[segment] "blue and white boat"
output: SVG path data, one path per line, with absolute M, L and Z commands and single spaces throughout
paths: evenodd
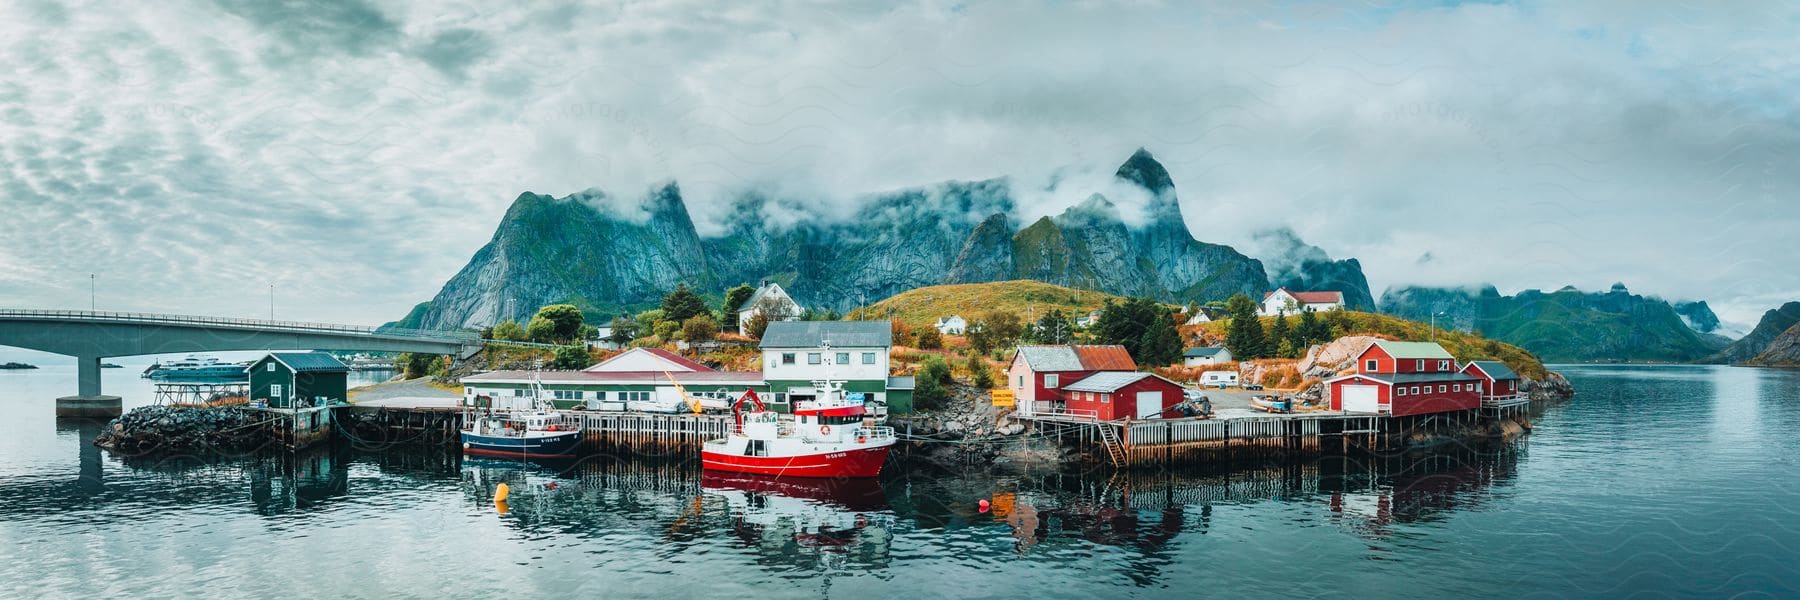
M 561 414 L 552 411 L 541 384 L 534 382 L 529 396 L 503 398 L 509 402 L 528 401 L 527 406 L 496 407 L 493 397 L 477 396 L 475 403 L 464 415 L 461 438 L 464 454 L 519 458 L 573 458 L 582 439 L 581 427 L 565 419 Z

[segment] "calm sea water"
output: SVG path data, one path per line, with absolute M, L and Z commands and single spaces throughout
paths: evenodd
M 1324 460 L 1208 472 L 1112 476 L 1106 472 L 981 474 L 903 468 L 870 485 L 770 487 L 766 481 L 706 477 L 678 464 L 607 459 L 543 466 L 462 458 L 446 452 L 369 452 L 346 447 L 285 457 L 150 460 L 112 456 L 87 444 L 100 426 L 56 421 L 51 400 L 73 388 L 72 365 L 0 374 L 0 597 L 447 597 L 469 598 L 770 596 L 775 597 L 1110 597 L 1279 596 L 1420 597 L 1800 596 L 1800 372 L 1712 367 L 1564 366 L 1581 395 L 1539 417 L 1535 432 L 1521 442 L 1435 450 L 1387 460 Z M 149 394 L 135 363 L 107 373 L 106 389 L 141 404 Z M 492 498 L 501 481 L 514 490 L 503 511 Z

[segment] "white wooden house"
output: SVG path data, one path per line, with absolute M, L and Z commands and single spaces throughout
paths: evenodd
M 1337 291 L 1291 291 L 1284 288 L 1280 288 L 1266 294 L 1261 303 L 1261 315 L 1266 316 L 1274 316 L 1280 314 L 1297 314 L 1302 311 L 1311 312 L 1319 312 L 1345 309 L 1345 305 L 1342 293 Z

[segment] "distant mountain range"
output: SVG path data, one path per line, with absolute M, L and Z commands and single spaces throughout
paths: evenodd
M 596 190 L 559 198 L 526 192 L 514 201 L 488 244 L 428 302 L 420 305 L 395 325 L 437 329 L 485 326 L 506 318 L 523 319 L 544 303 L 571 302 L 593 316 L 650 307 L 680 282 L 712 295 L 736 283 L 779 282 L 803 305 L 843 311 L 929 285 L 1030 279 L 1069 287 L 1183 303 L 1222 300 L 1239 291 L 1257 297 L 1278 285 L 1339 288 L 1354 307 L 1374 305 L 1359 264 L 1355 260 L 1335 261 L 1286 231 L 1274 254 L 1281 267 L 1272 279 L 1263 262 L 1225 245 L 1198 241 L 1188 231 L 1170 174 L 1149 152 L 1139 149 L 1116 169 L 1116 183 L 1138 187 L 1150 197 L 1139 225 L 1129 224 L 1114 201 L 1099 193 L 1057 215 L 1020 224 L 1011 184 L 1005 179 L 944 183 L 871 196 L 850 219 L 774 226 L 765 215 L 780 200 L 745 193 L 733 203 L 727 231 L 715 238 L 698 235 L 677 184 L 666 184 L 636 203 Z
M 1718 318 L 1702 303 L 1683 303 L 1685 314 L 1664 300 L 1632 294 L 1620 283 L 1605 292 L 1587 293 L 1568 287 L 1549 293 L 1531 289 L 1512 296 L 1501 295 L 1492 285 L 1476 289 L 1401 287 L 1385 291 L 1378 306 L 1382 312 L 1424 322 L 1437 312 L 1439 326 L 1465 331 L 1477 331 L 1490 338 L 1522 346 L 1549 361 L 1640 361 L 1687 362 L 1701 359 L 1720 351 L 1730 340 L 1698 330 L 1693 324 L 1717 328 Z
M 1491 285 L 1478 289 L 1403 287 L 1388 290 L 1377 303 L 1356 258 L 1335 259 L 1285 228 L 1253 234 L 1245 251 L 1196 239 L 1188 230 L 1171 176 L 1149 152 L 1139 149 L 1114 170 L 1113 185 L 1054 215 L 1022 223 L 1014 185 L 1005 178 L 948 182 L 867 196 L 850 218 L 808 220 L 780 226 L 767 215 L 797 206 L 792 200 L 745 192 L 730 203 L 725 231 L 712 237 L 699 235 L 679 186 L 671 181 L 634 200 L 592 190 L 559 198 L 527 192 L 515 198 L 490 240 L 435 296 L 392 325 L 436 329 L 476 328 L 507 319 L 524 320 L 542 305 L 567 301 L 594 318 L 649 308 L 682 282 L 717 301 L 725 288 L 741 283 L 778 282 L 806 307 L 846 311 L 915 289 L 938 285 L 1029 280 L 1123 296 L 1143 296 L 1171 303 L 1204 303 L 1242 292 L 1257 298 L 1272 288 L 1342 291 L 1348 306 L 1428 322 L 1433 312 L 1444 313 L 1444 325 L 1522 346 L 1552 361 L 1636 360 L 1682 362 L 1714 357 L 1721 362 L 1746 362 L 1759 354 L 1787 327 L 1754 333 L 1755 340 L 1734 344 L 1719 334 L 1719 319 L 1704 302 L 1672 303 L 1628 293 L 1622 286 L 1597 294 L 1572 289 L 1501 296 Z M 1108 192 L 1149 199 L 1130 217 Z
M 1707 362 L 1722 364 L 1753 364 L 1773 366 L 1800 365 L 1800 302 L 1788 302 L 1782 306 L 1766 312 L 1751 332 L 1708 358 Z

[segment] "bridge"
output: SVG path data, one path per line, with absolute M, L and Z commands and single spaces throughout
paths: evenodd
M 86 311 L 0 309 L 0 344 L 76 357 L 78 361 L 78 395 L 57 399 L 58 415 L 118 413 L 121 409 L 120 398 L 101 394 L 101 362 L 104 358 L 169 353 L 289 349 L 345 350 L 442 354 L 462 359 L 470 357 L 488 342 L 469 332 L 430 331 L 317 323 L 158 314 Z

